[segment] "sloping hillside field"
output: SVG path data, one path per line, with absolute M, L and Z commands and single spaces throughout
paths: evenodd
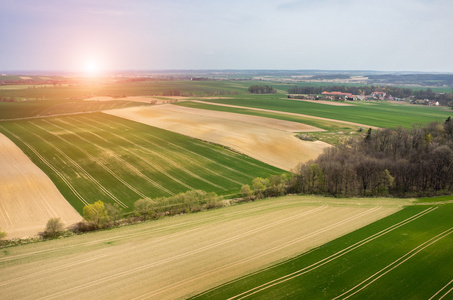
M 254 202 L 208 211 L 123 227 L 113 230 L 86 234 L 64 239 L 10 248 L 0 252 L 0 286 L 2 299 L 173 299 L 190 296 L 225 282 L 261 269 L 277 261 L 285 260 L 400 210 L 400 205 L 410 203 L 406 200 L 390 199 L 349 199 L 337 201 L 320 197 L 291 196 Z M 427 209 L 423 207 L 407 212 L 388 221 L 396 223 Z M 384 237 L 375 241 L 383 241 Z
M 25 236 L 31 236 L 43 230 L 48 219 L 55 217 L 60 217 L 62 221 L 68 225 L 72 224 L 81 220 L 82 218 L 70 205 L 59 191 L 51 180 L 10 140 L 5 136 L 0 133 L 0 184 L 1 188 L 0 197 L 0 228 L 8 233 L 8 238 L 21 238 Z
M 289 171 L 299 163 L 317 158 L 322 151 L 331 145 L 320 141 L 311 142 L 298 139 L 293 132 L 323 131 L 313 126 L 300 123 L 263 117 L 193 108 L 168 104 L 150 107 L 141 107 L 108 111 L 107 113 L 146 124 L 226 146 L 273 166 Z
M 249 183 L 257 176 L 265 177 L 275 174 L 280 174 L 284 171 L 232 152 L 223 148 L 160 129 L 100 113 L 79 115 L 56 117 L 0 123 L 0 131 L 13 141 L 49 176 L 72 206 L 80 212 L 86 204 L 100 200 L 120 205 L 126 212 L 131 211 L 136 200 L 147 197 L 153 198 L 172 195 L 194 189 L 199 189 L 224 195 L 234 194 L 238 193 L 242 185 Z
M 411 206 L 397 213 L 320 247 L 289 260 L 240 278 L 198 295 L 195 299 L 347 299 L 452 299 L 453 295 L 453 217 L 453 203 L 437 206 Z

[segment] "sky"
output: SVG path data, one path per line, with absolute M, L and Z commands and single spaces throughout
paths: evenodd
M 130 70 L 238 69 L 295 70 L 313 69 L 320 70 L 365 70 L 390 71 L 453 72 L 453 0 L 231 0 L 38 0 L 0 0 L 0 70 L 35 70 L 81 72 L 92 72 Z

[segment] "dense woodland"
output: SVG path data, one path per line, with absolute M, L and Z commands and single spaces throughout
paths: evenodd
M 376 130 L 369 129 L 365 137 L 353 138 L 346 143 L 337 147 L 328 148 L 318 159 L 297 166 L 291 178 L 274 177 L 266 179 L 255 179 L 251 187 L 243 187 L 243 197 L 277 196 L 289 193 L 318 194 L 333 196 L 396 196 L 400 197 L 421 196 L 429 196 L 443 194 L 451 194 L 453 190 L 453 122 L 449 117 L 444 123 L 433 122 L 425 126 L 415 126 L 410 129 L 403 128 Z

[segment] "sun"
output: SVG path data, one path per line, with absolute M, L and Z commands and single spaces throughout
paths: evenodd
M 99 75 L 101 72 L 101 68 L 99 62 L 96 60 L 93 59 L 86 62 L 84 70 L 87 75 L 92 76 Z

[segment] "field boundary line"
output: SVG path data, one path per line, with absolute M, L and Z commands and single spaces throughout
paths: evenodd
M 425 242 L 421 244 L 407 253 L 393 262 L 372 275 L 358 284 L 342 294 L 332 299 L 335 300 L 340 298 L 347 299 L 356 294 L 370 285 L 394 269 L 398 267 L 405 262 L 417 254 L 433 244 L 447 236 L 453 232 L 453 227 L 452 227 L 439 234 Z M 346 294 L 348 296 L 342 298 Z M 359 286 L 364 285 L 361 287 Z
M 199 176 L 185 168 L 182 168 L 178 163 L 174 162 L 172 164 L 190 175 L 218 188 L 222 189 L 226 191 L 227 189 L 208 180 Z M 225 179 L 226 179 L 239 185 L 245 184 L 226 177 L 203 166 L 194 162 L 191 158 L 183 158 L 182 155 L 178 155 L 182 159 L 198 165 L 207 171 Z M 185 151 L 190 152 L 193 154 L 200 155 L 196 153 L 179 146 L 168 141 L 155 136 L 155 135 L 148 132 L 152 137 L 161 141 L 165 142 Z M 109 132 L 108 131 L 90 124 L 77 120 L 79 122 L 84 124 L 101 130 L 105 132 Z M 147 143 L 150 143 L 150 142 L 134 134 L 132 134 L 134 137 Z M 114 121 L 113 122 L 129 129 L 133 130 L 133 128 L 123 124 Z M 168 150 L 161 146 L 156 143 L 152 143 L 154 146 L 159 148 L 163 150 Z M 204 159 L 211 161 L 211 160 L 205 157 L 201 156 Z M 223 167 L 225 166 L 221 164 L 216 162 L 215 163 Z M 127 141 L 135 145 L 138 145 L 131 141 Z M 145 150 L 155 153 L 154 151 L 147 149 Z M 95 120 L 89 119 L 88 120 L 96 122 Z M 173 161 L 169 157 L 168 160 Z
M 116 279 L 160 265 L 170 262 L 176 259 L 180 259 L 220 246 L 245 237 L 254 233 L 264 230 L 268 228 L 291 220 L 300 217 L 322 210 L 328 207 L 327 205 L 319 207 L 300 213 L 259 227 L 226 239 L 186 252 L 181 254 L 144 265 L 136 267 L 132 269 L 109 275 L 99 279 L 70 288 L 64 291 L 57 292 L 51 295 L 44 296 L 38 299 L 51 299 L 72 293 L 84 288 L 89 287 L 106 282 L 110 280 Z
M 21 142 L 33 152 L 41 161 L 57 174 L 60 178 L 67 186 L 73 193 L 84 205 L 88 205 L 89 204 L 78 192 L 72 185 L 66 177 L 60 172 L 50 163 L 33 147 L 26 142 L 21 138 L 7 129 L 5 128 L 3 129 L 6 131 L 17 139 Z
M 435 297 L 441 293 L 444 289 L 449 288 L 447 287 L 453 283 L 453 280 L 452 280 L 449 282 L 438 291 L 431 297 L 428 299 L 431 300 L 435 298 Z M 437 299 L 442 299 L 450 293 L 453 289 L 453 287 L 441 296 Z
M 165 141 L 170 144 L 178 147 L 184 149 L 184 151 L 190 152 L 204 159 L 221 166 L 231 171 L 239 174 L 248 178 L 254 178 L 249 175 L 242 172 L 234 169 L 226 165 L 217 162 L 211 159 L 205 157 L 195 152 L 185 149 L 182 147 L 174 144 L 168 141 Z M 203 142 L 196 146 L 204 147 L 217 152 L 220 153 L 213 148 L 208 148 L 205 144 L 208 142 Z M 113 122 L 129 129 L 134 129 L 126 125 L 120 123 L 114 120 L 111 121 Z M 178 134 L 186 137 L 192 140 L 191 142 L 193 145 L 193 140 L 201 141 L 202 140 L 198 139 L 186 136 L 187 135 Z M 230 153 L 226 152 L 221 154 L 231 157 L 233 157 Z M 142 125 L 149 126 L 155 128 L 154 126 L 144 124 Z M 158 128 L 161 130 L 166 131 L 172 132 L 171 131 Z M 162 141 L 163 140 L 157 137 L 156 138 Z M 241 158 L 241 155 L 238 155 L 239 158 Z M 151 135 L 155 137 L 155 136 L 156 135 L 152 134 Z M 247 163 L 247 160 L 243 162 Z M 133 122 L 135 121 L 127 120 Z
M 35 133 L 30 131 L 30 133 L 54 149 L 59 153 L 71 163 L 78 169 L 87 176 L 87 178 L 91 180 L 94 184 L 96 186 L 102 190 L 109 197 L 120 205 L 124 207 L 129 207 L 125 204 L 114 195 L 106 188 L 101 184 L 98 182 L 96 178 L 95 178 L 77 162 L 71 158 L 65 153 L 60 149 L 46 140 L 41 136 Z M 47 130 L 36 124 L 31 121 L 28 121 L 30 124 L 61 139 L 63 138 L 57 136 L 52 133 L 48 132 Z M 25 128 L 21 125 L 17 125 L 19 126 L 23 128 Z
M 246 106 L 233 105 L 229 104 L 218 103 L 206 101 L 194 100 L 189 100 L 191 101 L 204 104 L 220 106 L 236 108 L 240 108 L 244 109 L 260 111 L 274 113 L 290 115 L 297 116 L 314 119 L 333 122 L 341 123 L 349 125 L 364 127 L 370 127 L 373 129 L 379 129 L 379 127 L 363 124 L 347 121 L 325 118 L 311 115 L 295 113 L 287 112 L 283 111 L 279 111 L 267 109 L 250 107 Z
M 113 135 L 129 143 L 142 149 L 142 148 L 168 161 L 170 159 L 160 155 L 153 151 L 145 148 L 133 142 L 132 141 L 114 133 L 93 125 L 86 122 L 83 122 L 79 120 L 75 120 L 86 125 L 108 133 Z M 154 168 L 165 175 L 171 179 L 188 188 L 193 190 L 196 189 L 187 184 L 182 182 L 178 182 L 181 180 L 175 178 L 159 167 L 157 167 L 153 164 L 148 162 L 148 161 L 137 155 L 132 153 L 128 150 L 123 148 L 124 147 L 118 146 L 127 152 L 135 156 L 149 164 Z M 176 163 L 172 161 L 172 165 L 175 166 L 184 172 L 209 184 L 225 191 L 228 189 L 207 180 L 180 166 Z M 112 143 L 106 140 L 102 137 L 95 133 L 89 132 L 93 135 L 107 142 Z M 100 123 L 96 121 L 89 118 L 90 121 Z M 169 191 L 171 196 L 175 194 Z M 148 143 L 150 141 L 143 140 Z
M 227 299 L 243 299 L 252 295 L 279 284 L 303 275 L 324 265 L 366 244 L 373 240 L 382 236 L 427 214 L 437 209 L 437 207 L 431 207 L 423 211 L 405 219 L 378 232 L 337 252 L 325 258 L 306 267 L 286 275 L 280 277 L 246 291 L 229 298 Z
M 359 213 L 348 218 L 327 226 L 319 229 L 313 232 L 308 233 L 303 236 L 290 241 L 254 255 L 229 264 L 225 266 L 222 266 L 199 275 L 194 276 L 191 278 L 170 285 L 132 299 L 148 299 L 149 297 L 153 297 L 159 294 L 165 292 L 169 288 L 176 288 L 180 286 L 197 280 L 228 268 L 231 268 L 236 266 L 275 252 L 287 247 L 325 232 L 340 226 L 374 212 L 381 209 L 383 207 L 375 207 Z M 217 288 L 221 287 L 253 274 L 252 273 L 235 280 L 229 282 L 216 287 Z M 197 295 L 198 296 L 205 294 L 211 290 L 209 290 Z M 275 268 L 275 265 L 271 266 Z

